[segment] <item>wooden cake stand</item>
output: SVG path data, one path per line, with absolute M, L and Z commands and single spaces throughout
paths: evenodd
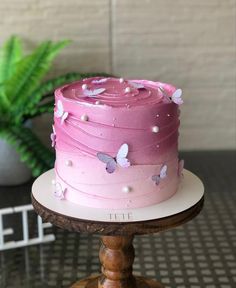
M 52 181 L 54 178 L 54 171 L 53 169 L 38 177 L 32 186 L 32 203 L 36 212 L 40 215 L 45 222 L 49 222 L 63 229 L 71 231 L 92 233 L 101 235 L 101 247 L 99 252 L 99 256 L 101 263 L 101 274 L 81 280 L 73 284 L 70 288 L 80 288 L 84 287 L 91 288 L 135 288 L 145 288 L 149 287 L 156 288 L 164 287 L 161 283 L 142 277 L 135 277 L 132 273 L 132 266 L 134 261 L 135 253 L 134 248 L 132 244 L 134 235 L 160 232 L 180 225 L 194 218 L 202 210 L 204 199 L 204 188 L 202 182 L 195 175 L 184 169 L 184 177 L 181 186 L 175 195 L 166 201 L 153 206 L 136 209 L 114 210 L 95 209 L 76 205 L 65 200 L 59 200 L 55 198 L 52 192 Z

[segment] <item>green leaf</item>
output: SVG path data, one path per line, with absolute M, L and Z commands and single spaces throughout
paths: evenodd
M 3 82 L 11 77 L 15 71 L 16 67 L 16 63 L 21 59 L 22 55 L 22 44 L 20 39 L 16 36 L 13 36 L 8 39 L 0 50 L 0 83 L 4 83 Z
M 42 43 L 33 53 L 25 57 L 20 61 L 17 64 L 16 70 L 12 77 L 5 83 L 6 87 L 6 95 L 16 107 L 26 100 L 32 93 L 39 85 L 43 78 L 50 68 L 52 61 L 61 49 L 68 44 L 68 41 L 62 41 L 54 44 L 49 41 Z
M 2 114 L 1 117 L 4 113 L 5 114 L 9 111 L 10 103 L 10 102 L 1 84 L 0 85 L 0 113 Z
M 38 176 L 42 173 L 53 167 L 54 163 L 54 153 L 44 146 L 32 131 L 31 129 L 25 127 L 19 126 L 11 126 L 6 128 L 4 127 L 0 127 L 0 137 L 4 139 L 11 145 L 14 147 L 20 156 L 21 160 L 26 163 L 27 166 L 31 169 L 34 176 Z
M 50 53 L 51 53 L 52 57 L 56 56 L 60 51 L 61 50 L 65 47 L 71 43 L 71 40 L 62 40 L 64 41 L 60 41 L 56 43 L 55 43 L 52 45 Z
M 36 117 L 46 113 L 52 113 L 54 110 L 54 99 L 52 99 L 52 100 L 39 106 L 37 106 L 33 108 L 30 111 L 29 109 L 29 114 L 26 114 L 24 115 L 25 119 L 28 119 Z
M 11 77 L 15 71 L 16 67 L 16 63 L 21 59 L 22 55 L 22 46 L 21 41 L 18 37 L 14 36 L 11 36 L 5 43 L 1 48 L 0 51 L 0 111 L 2 114 L 9 110 L 11 103 L 5 91 L 4 87 L 3 82 Z
M 38 87 L 32 93 L 29 97 L 24 99 L 25 100 L 21 102 L 19 106 L 15 106 L 14 109 L 14 113 L 16 116 L 16 120 L 18 124 L 22 119 L 24 115 L 33 115 L 32 110 L 38 109 L 37 108 L 37 104 L 42 100 L 43 96 L 44 96 L 50 93 L 54 94 L 53 93 L 56 88 L 60 86 L 73 81 L 77 79 L 78 75 L 77 73 L 69 73 L 67 74 L 47 81 L 43 83 Z M 52 106 L 53 108 L 53 103 Z

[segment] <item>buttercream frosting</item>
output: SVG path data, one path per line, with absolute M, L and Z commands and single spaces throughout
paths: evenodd
M 100 208 L 121 209 L 143 207 L 161 202 L 172 196 L 177 190 L 180 178 L 178 171 L 178 144 L 179 110 L 178 106 L 171 97 L 174 93 L 180 95 L 176 88 L 169 84 L 144 80 L 129 80 L 114 78 L 89 78 L 66 85 L 56 90 L 55 95 L 54 131 L 51 137 L 56 150 L 56 160 L 55 164 L 56 176 L 56 181 L 60 186 L 63 192 L 63 199 L 82 205 Z M 120 149 L 125 142 L 127 146 L 126 156 L 121 154 Z M 116 165 L 111 174 L 106 168 L 110 165 Z M 167 167 L 165 175 L 161 175 L 163 164 Z M 130 165 L 122 165 L 126 160 Z M 103 158 L 97 156 L 105 154 Z

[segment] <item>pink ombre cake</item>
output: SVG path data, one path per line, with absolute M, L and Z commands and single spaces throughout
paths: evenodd
M 119 209 L 136 208 L 153 205 L 166 200 L 176 193 L 182 175 L 183 161 L 178 161 L 178 148 L 179 106 L 182 102 L 181 95 L 182 91 L 169 84 L 144 80 L 127 80 L 115 78 L 105 78 L 98 77 L 85 79 L 62 87 L 55 91 L 55 107 L 53 133 L 51 134 L 52 144 L 56 148 L 55 177 L 53 183 L 55 199 L 66 200 L 80 205 L 99 208 Z

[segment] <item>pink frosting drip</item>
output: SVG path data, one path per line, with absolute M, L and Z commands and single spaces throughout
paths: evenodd
M 121 81 L 116 78 L 101 78 L 97 77 L 85 79 L 57 89 L 55 93 L 56 103 L 55 113 L 57 112 L 58 100 L 62 103 L 64 112 L 69 112 L 63 124 L 60 117 L 54 117 L 56 136 L 57 170 L 57 180 L 66 190 L 66 200 L 94 207 L 126 208 L 128 199 L 133 203 L 130 207 L 139 207 L 154 204 L 165 200 L 176 192 L 178 185 L 177 165 L 178 153 L 178 139 L 179 115 L 178 106 L 168 99 L 176 89 L 173 85 L 145 80 L 130 80 Z M 98 160 L 97 153 L 102 152 L 114 157 L 123 143 L 128 143 L 129 149 L 128 158 L 131 163 L 131 168 L 118 168 L 112 176 L 105 171 L 105 164 Z M 170 174 L 160 186 L 153 185 L 150 174 L 159 172 L 162 165 L 168 162 Z M 120 185 L 134 185 L 133 194 L 123 198 Z M 66 157 L 70 158 L 73 162 L 78 161 L 83 166 L 78 168 L 75 164 L 69 170 L 65 167 Z M 92 91 L 101 88 L 106 90 L 93 97 L 87 97 L 85 91 Z M 136 175 L 144 175 L 146 181 L 135 183 Z M 98 182 L 104 180 L 103 185 L 94 183 L 94 174 Z M 73 180 L 78 175 L 79 182 Z M 165 93 L 160 89 L 158 87 L 164 88 Z M 154 132 L 156 125 L 158 132 Z M 121 183 L 117 187 L 117 181 Z M 111 192 L 115 189 L 116 193 Z

